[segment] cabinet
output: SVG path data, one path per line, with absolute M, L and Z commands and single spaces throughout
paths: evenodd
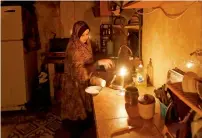
M 100 42 L 101 52 L 105 54 L 107 53 L 107 42 L 111 39 L 113 31 L 112 33 L 112 25 L 110 24 L 101 24 L 100 27 Z
M 178 101 L 182 101 L 186 106 L 190 108 L 196 112 L 200 115 L 202 115 L 202 109 L 200 108 L 201 104 L 201 102 L 197 93 L 189 93 L 183 92 L 182 87 L 182 83 L 175 83 L 171 84 L 167 84 L 167 88 L 172 92 L 171 95 L 172 96 L 174 97 L 175 96 Z M 186 108 L 182 108 L 182 106 L 177 106 L 178 112 L 179 113 L 184 115 L 184 116 L 180 118 L 183 118 L 186 114 L 185 109 Z M 176 100 L 175 103 L 177 103 Z M 188 109 L 186 109 L 186 110 L 190 110 Z M 183 111 L 181 110 L 183 109 Z
M 112 16 L 113 37 L 114 45 L 114 54 L 118 53 L 119 47 L 123 44 L 127 44 L 130 49 L 132 50 L 133 54 L 133 56 L 137 57 L 142 58 L 142 43 L 141 45 L 142 37 L 142 15 L 135 14 L 130 17 L 131 16 L 123 16 L 128 14 L 121 14 L 121 16 Z
M 193 127 L 194 124 L 197 123 L 198 128 L 201 128 L 201 125 L 198 120 L 193 116 L 200 116 L 202 115 L 201 102 L 197 93 L 195 93 L 183 92 L 182 86 L 182 82 L 176 82 L 174 83 L 167 83 L 167 85 L 168 91 L 171 96 L 173 102 L 172 103 L 174 104 L 170 104 L 166 112 L 165 123 L 164 129 L 163 129 L 162 133 L 169 133 L 170 136 L 173 137 L 185 138 L 190 137 L 195 133 L 200 133 L 200 131 L 193 131 L 195 127 L 196 126 Z M 175 112 L 176 120 L 173 120 L 174 114 L 174 110 Z M 194 113 L 192 112 L 196 112 L 198 114 L 197 115 Z M 189 127 L 190 125 L 191 127 L 191 128 Z
M 109 6 L 109 1 L 97 1 L 96 0 L 95 5 L 92 9 L 95 17 L 106 17 L 111 15 L 111 12 Z

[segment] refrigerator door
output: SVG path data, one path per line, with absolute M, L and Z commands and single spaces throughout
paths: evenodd
M 6 40 L 22 40 L 23 38 L 23 33 L 22 16 L 22 10 L 21 6 L 2 6 L 1 9 L 1 30 L 1 38 L 3 41 Z
M 17 108 L 18 105 L 21 105 L 26 103 L 27 102 L 26 97 L 26 90 L 25 73 L 24 56 L 23 45 L 23 41 L 9 41 L 5 42 L 2 42 L 1 45 L 1 75 L 2 73 L 1 80 L 2 80 L 1 87 L 1 110 L 4 110 L 8 108 Z

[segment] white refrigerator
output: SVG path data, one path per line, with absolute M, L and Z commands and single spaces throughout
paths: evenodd
M 22 7 L 20 6 L 2 6 L 1 9 L 1 25 L 2 23 L 1 30 L 1 111 L 5 111 L 14 110 L 24 109 L 24 104 L 29 100 L 30 94 L 30 84 L 31 86 L 30 79 L 31 74 L 36 74 L 34 73 L 30 73 L 30 72 L 27 67 L 31 67 L 32 69 L 35 63 L 36 62 L 30 63 L 29 59 L 33 59 L 33 55 L 34 57 L 36 55 L 32 53 L 26 54 L 24 53 L 23 38 L 23 34 L 22 11 Z M 34 72 L 36 71 L 31 71 Z

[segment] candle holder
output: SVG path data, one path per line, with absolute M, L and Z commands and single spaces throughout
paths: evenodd
M 114 76 L 113 80 L 111 82 L 110 86 L 114 89 L 121 91 L 119 92 L 121 93 L 117 94 L 123 96 L 125 93 L 125 87 L 124 89 L 125 83 L 125 78 L 128 73 L 127 68 L 126 70 L 126 66 L 125 68 L 124 66 L 120 68 L 119 72 L 115 75 Z
M 121 78 L 121 82 L 122 90 L 121 88 L 120 93 L 117 94 L 123 96 L 125 95 L 125 91 L 124 84 L 125 83 L 124 78 L 125 77 L 127 73 L 127 69 L 125 67 L 121 67 L 119 74 Z
M 124 95 L 125 91 L 125 88 L 124 87 L 127 82 L 128 77 L 127 79 L 126 77 L 129 73 L 130 71 L 130 67 L 127 65 L 131 63 L 126 64 L 127 62 L 126 58 L 127 59 L 130 61 L 134 60 L 133 59 L 133 54 L 131 49 L 126 45 L 121 45 L 118 52 L 118 56 L 116 61 L 115 74 L 110 84 L 110 87 L 113 89 L 119 90 L 120 91 L 119 95 Z M 127 50 L 128 53 L 129 51 L 129 55 L 126 55 L 129 57 L 123 57 L 125 58 L 121 60 L 120 57 L 121 53 L 123 49 Z M 125 52 L 124 50 L 123 52 Z M 125 54 L 124 56 L 126 56 Z

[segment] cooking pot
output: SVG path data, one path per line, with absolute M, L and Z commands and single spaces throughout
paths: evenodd
M 124 89 L 126 89 L 125 94 L 125 103 L 127 103 L 131 105 L 137 105 L 138 101 L 138 98 L 139 94 L 138 89 L 134 86 L 128 86 Z
M 140 96 L 138 98 L 138 109 L 140 117 L 142 117 L 144 119 L 149 119 L 153 118 L 153 117 L 155 113 L 155 100 L 154 96 L 153 96 L 149 94 L 144 94 L 146 95 Z

